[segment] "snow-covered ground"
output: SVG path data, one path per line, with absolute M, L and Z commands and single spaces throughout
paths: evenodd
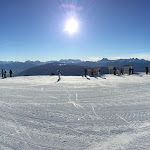
M 149 150 L 150 148 L 150 75 L 143 74 L 130 76 L 126 75 L 122 76 L 106 75 L 102 78 L 91 78 L 87 79 L 84 77 L 71 77 L 62 76 L 61 82 L 57 82 L 58 76 L 43 76 L 19 77 L 3 79 L 0 79 L 0 150 Z

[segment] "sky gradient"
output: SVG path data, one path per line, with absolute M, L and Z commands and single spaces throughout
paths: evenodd
M 150 60 L 150 0 L 0 0 L 0 60 L 9 60 L 16 61 L 35 60 L 46 61 L 51 60 L 68 59 L 97 60 L 106 57 L 110 59 L 136 57 Z M 73 15 L 79 22 L 79 29 L 77 33 L 70 35 L 64 31 L 65 22 Z

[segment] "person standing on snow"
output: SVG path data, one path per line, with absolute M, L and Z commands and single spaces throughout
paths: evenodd
M 148 66 L 144 67 L 146 68 L 146 74 L 148 74 L 148 68 L 149 70 Z
M 9 72 L 10 73 L 10 77 L 12 77 L 12 73 L 13 73 L 11 69 Z
M 120 72 L 123 76 L 123 69 L 121 67 Z
M 101 70 L 99 68 L 98 73 L 98 77 L 102 76 L 101 75 Z
M 117 74 L 120 75 L 120 71 L 118 67 L 117 68 Z
M 134 73 L 134 69 L 132 67 L 131 72 L 133 75 Z
M 116 74 L 116 67 L 113 68 L 114 74 L 115 76 Z
M 129 69 L 129 75 L 131 75 L 131 66 Z
M 3 68 L 1 74 L 2 72 L 2 79 L 4 76 L 4 71 Z
M 58 82 L 61 78 L 60 79 L 61 74 L 61 71 L 59 70 L 57 70 L 58 74 Z
M 6 73 L 7 73 L 5 69 L 4 71 L 4 78 L 6 78 Z
M 87 68 L 85 68 L 85 77 L 87 77 Z

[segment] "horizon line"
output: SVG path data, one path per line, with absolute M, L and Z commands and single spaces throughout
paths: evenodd
M 28 60 L 30 59 L 26 60 L 0 60 L 0 62 L 37 62 L 35 61 L 44 62 L 51 62 L 49 61 L 53 62 L 57 62 L 63 60 L 78 60 L 86 62 L 86 61 L 95 62 L 102 61 L 100 60 L 107 59 L 112 61 L 115 60 L 113 61 L 118 60 L 124 60 L 122 59 L 126 60 L 131 59 L 136 59 L 141 60 L 150 61 L 150 60 L 144 58 L 132 57 L 121 57 L 111 58 L 107 57 L 109 58 L 105 57 L 101 58 L 95 57 L 91 57 L 88 59 L 83 59 L 77 58 L 79 59 L 72 58 L 55 60 L 44 60 L 46 61 L 40 60 Z

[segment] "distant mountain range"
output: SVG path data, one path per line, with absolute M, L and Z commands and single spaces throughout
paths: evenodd
M 148 66 L 150 67 L 150 61 L 142 59 L 135 58 L 127 59 L 109 60 L 107 58 L 103 58 L 103 59 L 96 62 L 88 61 L 82 61 L 78 59 L 62 59 L 59 61 L 49 61 L 45 62 L 35 61 L 31 61 L 29 60 L 25 62 L 1 61 L 0 62 L 0 66 L 1 70 L 2 68 L 8 71 L 11 69 L 12 69 L 15 76 L 26 75 L 49 75 L 52 73 L 57 74 L 57 70 L 61 70 L 63 75 L 83 75 L 84 73 L 84 67 L 101 67 L 103 73 L 108 73 L 108 66 L 113 66 L 121 68 L 124 65 L 133 65 L 135 72 L 143 72 L 145 71 L 145 67 Z

